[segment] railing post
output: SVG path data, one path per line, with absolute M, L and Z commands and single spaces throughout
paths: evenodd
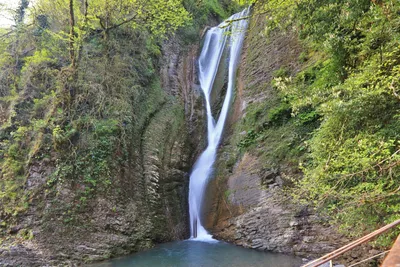
M 399 235 L 389 253 L 384 260 L 382 265 L 380 266 L 383 267 L 399 267 L 400 265 L 400 235 Z

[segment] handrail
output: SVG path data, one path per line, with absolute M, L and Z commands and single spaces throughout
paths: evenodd
M 359 262 L 353 264 L 347 267 L 353 267 L 361 264 L 362 263 L 369 261 L 372 259 L 382 256 L 390 252 L 392 250 L 387 250 L 385 251 L 370 257 Z
M 387 225 L 367 235 L 348 244 L 340 248 L 317 259 L 307 263 L 301 267 L 315 267 L 323 264 L 335 258 L 352 249 L 357 246 L 370 240 L 378 235 L 379 235 L 400 224 L 400 219 L 399 219 L 390 224 Z

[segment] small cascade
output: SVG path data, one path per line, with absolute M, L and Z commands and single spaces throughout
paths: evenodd
M 203 48 L 199 58 L 199 80 L 205 98 L 207 117 L 207 131 L 208 145 L 194 165 L 190 178 L 189 193 L 189 203 L 191 238 L 198 240 L 213 240 L 211 236 L 202 225 L 201 210 L 208 178 L 212 175 L 213 166 L 216 159 L 217 149 L 220 142 L 224 127 L 227 117 L 235 84 L 237 66 L 240 58 L 241 50 L 247 26 L 247 19 L 240 19 L 248 16 L 250 10 L 248 8 L 232 16 L 226 21 L 216 27 L 209 29 L 206 35 Z M 210 98 L 216 75 L 220 65 L 222 56 L 225 49 L 229 49 L 228 84 L 227 90 L 218 119 L 214 120 L 211 109 Z

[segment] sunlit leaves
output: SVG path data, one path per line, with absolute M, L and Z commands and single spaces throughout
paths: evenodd
M 141 27 L 151 30 L 154 35 L 164 35 L 168 33 L 173 33 L 174 30 L 188 22 L 190 18 L 189 14 L 184 8 L 180 0 L 169 0 L 167 1 L 153 0 L 146 1 L 142 0 L 87 0 L 87 12 L 85 16 L 86 7 L 84 5 L 84 1 L 79 1 L 75 0 L 74 2 L 76 21 L 79 28 L 84 28 L 84 24 L 91 29 L 101 29 L 105 30 L 112 29 L 121 25 L 125 25 L 136 28 Z M 40 0 L 37 5 L 39 12 L 47 15 L 54 29 L 59 28 L 66 30 L 68 23 L 68 0 L 57 0 L 53 1 L 47 0 Z
M 400 8 L 400 1 L 342 0 L 338 1 L 324 0 L 296 1 L 295 5 L 289 8 L 285 6 L 289 1 L 269 1 L 264 3 L 264 10 L 272 11 L 266 15 L 272 21 L 269 25 L 274 29 L 289 28 L 295 31 L 303 41 L 308 57 L 302 69 L 293 77 L 276 78 L 274 84 L 284 98 L 289 101 L 293 111 L 293 116 L 299 116 L 299 112 L 302 108 L 311 106 L 322 116 L 321 125 L 313 134 L 311 139 L 307 142 L 310 150 L 309 157 L 300 164 L 305 174 L 304 179 L 299 182 L 295 195 L 315 204 L 320 210 L 329 213 L 350 236 L 373 230 L 382 224 L 390 222 L 400 216 L 399 204 L 400 190 L 400 70 L 400 19 L 398 15 Z M 379 245 L 389 245 L 391 238 L 384 238 L 379 241 Z

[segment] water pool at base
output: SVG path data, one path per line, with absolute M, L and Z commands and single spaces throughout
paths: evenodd
M 91 265 L 89 266 L 110 267 L 194 267 L 271 267 L 289 267 L 300 266 L 302 262 L 299 258 L 281 254 L 266 252 L 262 252 L 233 245 L 222 242 L 205 242 L 188 240 L 186 241 L 174 242 L 159 245 L 152 249 L 147 251 L 137 253 L 129 256 Z

